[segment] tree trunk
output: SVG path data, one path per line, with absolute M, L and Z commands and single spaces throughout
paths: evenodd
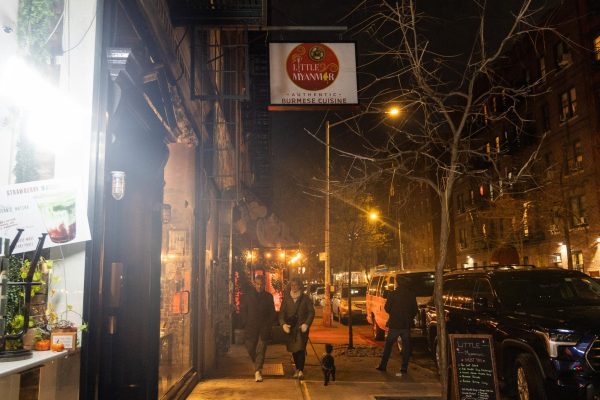
M 439 257 L 436 267 L 435 275 L 434 296 L 434 302 L 436 310 L 437 326 L 437 344 L 439 349 L 433 349 L 439 352 L 439 370 L 442 388 L 442 400 L 447 398 L 448 369 L 447 346 L 446 321 L 443 300 L 443 279 L 444 269 L 447 258 L 447 250 L 450 226 L 449 221 L 449 194 L 443 197 L 441 208 L 440 240 Z

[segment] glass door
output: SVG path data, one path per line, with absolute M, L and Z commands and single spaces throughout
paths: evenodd
M 161 298 L 159 368 L 159 398 L 164 396 L 193 366 L 192 315 L 192 288 L 194 251 L 193 240 L 194 235 L 195 175 L 195 151 L 182 144 L 169 144 L 169 157 L 165 170 L 164 200 L 161 211 L 163 227 L 162 231 L 163 235 L 161 251 Z

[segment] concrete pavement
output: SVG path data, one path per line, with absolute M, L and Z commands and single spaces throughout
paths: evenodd
M 381 342 L 375 343 L 364 337 L 354 338 L 355 349 L 348 352 L 344 344 L 336 343 L 347 328 L 343 326 L 331 328 L 322 328 L 320 319 L 315 321 L 311 333 L 314 350 L 309 343 L 307 362 L 305 369 L 305 380 L 299 381 L 292 378 L 294 368 L 291 356 L 287 352 L 284 345 L 274 344 L 269 346 L 265 363 L 264 382 L 256 383 L 253 378 L 253 367 L 245 350 L 242 345 L 233 345 L 228 353 L 220 359 L 216 370 L 197 385 L 188 399 L 193 400 L 253 399 L 280 400 L 317 400 L 338 399 L 351 400 L 439 399 L 441 390 L 437 374 L 431 363 L 425 362 L 425 358 L 416 354 L 415 362 L 410 364 L 408 374 L 398 376 L 400 365 L 396 349 L 390 360 L 387 373 L 381 373 L 373 368 L 378 364 L 381 348 Z M 322 374 L 317 356 L 321 356 L 324 351 L 324 342 L 336 344 L 334 352 L 337 370 L 337 380 L 324 387 Z

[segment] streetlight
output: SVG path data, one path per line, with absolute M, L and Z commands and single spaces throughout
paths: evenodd
M 324 248 L 325 246 L 325 292 L 323 310 L 323 325 L 327 327 L 332 327 L 332 317 L 330 297 L 331 276 L 330 257 L 330 129 L 341 124 L 345 123 L 358 117 L 364 115 L 364 112 L 333 123 L 326 120 L 325 125 L 326 147 L 326 158 L 325 162 L 326 180 L 325 207 Z M 384 112 L 391 117 L 395 117 L 400 115 L 400 107 L 393 106 Z

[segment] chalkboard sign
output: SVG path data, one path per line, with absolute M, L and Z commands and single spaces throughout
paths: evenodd
M 493 340 L 491 335 L 474 335 L 452 334 L 448 336 L 450 340 L 453 383 L 454 400 L 500 400 L 493 347 Z

